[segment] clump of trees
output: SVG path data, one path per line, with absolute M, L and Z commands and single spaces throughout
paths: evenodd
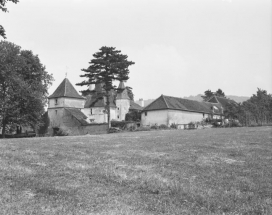
M 18 46 L 10 42 L 2 41 L 0 43 L 0 126 L 2 129 L 2 136 L 4 139 L 5 135 L 6 127 L 13 125 L 30 126 L 36 130 L 42 123 L 42 116 L 44 112 L 44 106 L 46 105 L 48 93 L 48 89 L 54 78 L 46 70 L 45 66 L 40 61 L 39 57 L 28 50 L 23 50 Z
M 110 94 L 112 90 L 117 90 L 118 88 L 112 83 L 115 81 L 125 81 L 129 79 L 129 71 L 128 67 L 135 63 L 127 60 L 128 56 L 120 53 L 122 52 L 114 47 L 108 47 L 104 46 L 99 49 L 99 51 L 93 54 L 93 58 L 90 62 L 90 66 L 86 69 L 81 70 L 86 73 L 79 76 L 87 79 L 80 83 L 75 84 L 80 86 L 103 83 L 104 92 L 102 96 L 106 97 L 106 106 L 105 111 L 108 116 L 108 123 L 109 129 L 111 125 L 110 120 Z
M 220 89 L 219 88 L 216 92 L 212 92 L 212 91 L 208 89 L 208 91 L 207 89 L 204 93 L 204 96 L 200 96 L 202 97 L 204 101 L 208 101 L 211 97 L 216 96 L 226 98 L 225 93 Z
M 252 95 L 248 100 L 242 103 L 236 104 L 227 104 L 225 111 L 224 109 L 224 114 L 226 118 L 233 119 L 238 119 L 241 124 L 245 126 L 260 125 L 271 124 L 272 122 L 272 95 L 267 93 L 267 91 L 262 89 L 258 88 L 257 93 Z

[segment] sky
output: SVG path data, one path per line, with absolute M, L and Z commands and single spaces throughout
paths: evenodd
M 7 3 L 9 13 L 0 13 L 0 22 L 6 30 L 7 40 L 20 46 L 25 50 L 32 50 L 34 54 L 37 54 L 49 73 L 53 75 L 55 80 L 49 90 L 51 95 L 66 75 L 73 85 L 85 79 L 78 76 L 84 73 L 80 70 L 87 67 L 94 54 L 103 46 L 115 47 L 124 54 L 128 55 L 128 60 L 134 61 L 135 65 L 129 66 L 130 74 L 126 85 L 132 87 L 136 99 L 155 99 L 162 94 L 170 96 L 181 97 L 200 94 L 209 89 L 214 92 L 219 88 L 223 90 L 226 95 L 251 96 L 260 88 L 272 93 L 272 55 L 271 32 L 272 22 L 271 13 L 272 9 L 271 0 L 20 0 L 19 4 Z M 78 91 L 86 89 L 86 87 L 75 86 Z

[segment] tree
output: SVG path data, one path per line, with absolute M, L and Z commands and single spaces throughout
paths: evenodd
M 206 101 L 209 100 L 214 94 L 211 90 L 207 90 L 204 92 L 204 96 L 201 96 L 205 102 Z
M 53 77 L 46 72 L 45 68 L 41 63 L 37 55 L 33 55 L 32 51 L 27 51 L 23 50 L 18 46 L 12 43 L 5 41 L 1 41 L 0 44 L 0 113 L 2 132 L 2 136 L 5 137 L 5 130 L 6 125 L 14 124 L 31 126 L 34 128 L 40 125 L 41 119 L 47 99 L 48 91 L 47 93 L 48 88 L 51 84 Z
M 6 7 L 6 3 L 9 1 L 15 3 L 15 4 L 19 2 L 19 0 L 0 0 L 0 10 L 2 10 L 4 12 L 8 12 L 7 8 Z M 2 25 L 0 25 L 0 36 L 2 36 L 5 40 L 6 38 L 5 30 Z
M 81 70 L 86 73 L 80 76 L 88 79 L 80 83 L 77 83 L 77 85 L 81 86 L 99 83 L 103 83 L 104 95 L 106 98 L 106 105 L 105 110 L 108 116 L 108 125 L 110 129 L 110 92 L 117 89 L 117 87 L 113 85 L 113 81 L 125 81 L 129 79 L 128 75 L 130 70 L 127 68 L 135 63 L 127 60 L 127 55 L 123 55 L 120 51 L 113 47 L 109 47 L 103 46 L 93 56 L 94 58 L 89 62 L 90 66 L 86 69 Z
M 221 97 L 222 97 L 226 98 L 225 94 L 220 88 L 215 92 L 210 91 L 212 90 L 207 90 L 204 92 L 204 96 L 200 96 L 202 97 L 204 101 L 207 101 L 214 96 Z
M 219 88 L 214 94 L 215 96 L 227 98 L 225 96 L 225 93 Z
M 128 86 L 126 86 L 127 92 L 130 99 L 130 100 L 134 101 L 134 95 L 132 91 L 132 88 Z

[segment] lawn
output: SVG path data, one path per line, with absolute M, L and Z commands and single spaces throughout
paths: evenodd
M 31 138 L 0 140 L 0 214 L 88 214 L 214 214 L 272 214 L 272 127 L 256 127 L 254 128 L 228 128 L 196 130 L 176 130 L 137 132 L 90 136 Z

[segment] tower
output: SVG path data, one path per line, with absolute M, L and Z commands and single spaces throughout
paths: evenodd
M 126 89 L 123 81 L 120 81 L 118 89 L 119 87 L 120 92 L 117 93 L 116 99 L 116 103 L 117 111 L 116 109 L 117 115 L 117 120 L 120 121 L 125 120 L 125 117 L 126 115 L 129 111 L 130 103 L 130 99 L 128 95 L 127 89 Z
M 76 90 L 67 78 L 65 78 L 57 88 L 54 92 L 53 94 L 48 97 L 48 114 L 50 121 L 50 127 L 53 128 L 59 128 L 64 124 L 65 116 L 64 118 L 65 110 L 66 109 L 76 109 L 80 110 L 80 109 L 84 108 L 85 99 L 81 96 L 80 96 Z

